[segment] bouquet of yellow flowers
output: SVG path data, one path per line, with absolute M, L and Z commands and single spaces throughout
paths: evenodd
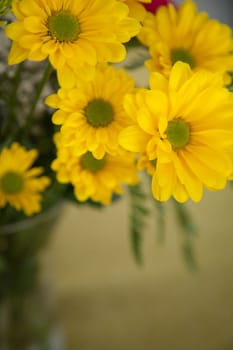
M 135 242 L 139 240 L 141 221 L 139 217 L 147 214 L 143 204 L 142 178 L 146 173 L 150 184 L 149 190 L 157 207 L 161 210 L 161 203 L 173 198 L 183 224 L 188 226 L 183 203 L 190 199 L 196 202 L 200 201 L 205 189 L 212 191 L 224 189 L 233 172 L 232 152 L 233 146 L 233 95 L 230 88 L 233 68 L 233 42 L 231 30 L 228 26 L 210 18 L 206 12 L 199 12 L 193 1 L 185 1 L 178 5 L 170 1 L 136 0 L 21 0 L 5 1 L 1 0 L 0 11 L 2 18 L 1 48 L 0 127 L 0 225 L 8 225 L 29 216 L 34 216 L 44 211 L 62 199 L 71 199 L 80 204 L 109 205 L 128 188 L 132 199 L 133 218 L 132 229 Z M 128 52 L 140 48 L 145 52 L 135 64 L 145 65 L 149 75 L 148 86 L 138 86 L 124 65 Z
M 215 191 L 224 189 L 233 176 L 233 95 L 232 91 L 233 53 L 233 39 L 230 27 L 208 16 L 207 12 L 199 12 L 195 2 L 188 0 L 179 3 L 163 0 L 0 0 L 1 49 L 0 56 L 0 275 L 0 303 L 4 296 L 25 294 L 35 282 L 34 278 L 37 267 L 34 255 L 46 240 L 46 223 L 42 216 L 65 200 L 71 200 L 79 205 L 87 204 L 99 207 L 106 206 L 117 200 L 126 192 L 130 199 L 130 230 L 135 257 L 141 261 L 141 233 L 148 210 L 144 199 L 150 196 L 159 214 L 160 231 L 164 229 L 164 202 L 172 199 L 179 222 L 188 233 L 195 231 L 184 203 L 190 200 L 198 202 L 202 199 L 204 190 Z M 144 66 L 148 80 L 144 85 L 130 73 L 138 66 Z M 188 239 L 184 252 L 191 265 L 195 263 L 190 242 Z M 24 342 L 20 339 L 15 348 Z M 20 304 L 23 311 L 28 310 Z

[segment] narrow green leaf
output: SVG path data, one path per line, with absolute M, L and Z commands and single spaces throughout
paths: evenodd
M 150 211 L 149 210 L 149 209 L 144 206 L 140 205 L 137 205 L 136 207 L 136 204 L 134 208 L 135 212 L 137 211 L 142 214 L 146 216 L 148 215 Z
M 165 210 L 164 203 L 162 203 L 156 200 L 154 200 L 155 207 L 157 211 L 157 218 L 158 236 L 158 242 L 160 243 L 164 242 L 165 238 L 165 231 L 166 227 L 165 216 Z
M 131 239 L 132 249 L 134 256 L 136 262 L 140 265 L 142 264 L 142 259 L 141 242 L 142 238 L 141 236 L 141 232 L 135 231 L 136 230 L 131 230 Z
M 142 264 L 142 235 L 146 224 L 145 219 L 148 215 L 149 211 L 145 204 L 146 196 L 142 189 L 140 185 L 135 185 L 137 186 L 132 186 L 128 187 L 129 191 L 130 205 L 130 213 L 129 220 L 131 244 L 132 249 L 135 260 L 138 264 Z
M 179 203 L 174 200 L 173 201 L 173 202 L 178 223 L 180 226 L 184 235 L 183 238 L 183 242 L 181 247 L 182 251 L 182 254 L 187 267 L 191 270 L 194 271 L 198 270 L 197 269 L 197 262 L 195 250 L 194 245 L 194 241 L 193 241 L 196 236 L 198 231 L 196 225 L 194 224 L 193 219 L 187 208 L 184 203 Z
M 175 212 L 178 222 L 183 230 L 183 232 L 187 234 L 196 235 L 198 231 L 196 225 L 195 225 L 191 216 L 187 208 L 184 203 L 178 203 L 177 201 L 173 200 L 175 211 Z
M 187 266 L 190 270 L 194 272 L 198 270 L 198 266 L 195 252 L 193 244 L 193 242 L 189 240 L 185 240 L 181 248 L 182 248 L 182 253 Z

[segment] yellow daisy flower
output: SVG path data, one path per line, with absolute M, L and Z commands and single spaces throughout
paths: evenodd
M 29 151 L 17 143 L 13 143 L 9 148 L 4 148 L 0 154 L 0 208 L 5 207 L 8 203 L 17 210 L 23 210 L 25 214 L 29 216 L 40 211 L 41 209 L 41 203 L 42 197 L 40 193 L 50 184 L 50 179 L 45 176 L 37 177 L 43 172 L 43 168 L 39 167 L 31 167 L 38 154 L 34 149 Z
M 151 3 L 152 0 L 120 0 L 125 3 L 126 3 L 129 8 L 130 12 L 129 11 L 130 16 L 134 17 L 135 18 L 139 21 L 142 22 L 145 17 L 147 13 L 147 12 L 144 6 L 143 7 L 143 3 L 146 4 Z
M 232 172 L 233 126 L 233 94 L 223 87 L 221 74 L 215 74 L 205 70 L 192 72 L 188 64 L 177 62 L 172 69 L 169 80 L 159 73 L 152 73 L 151 82 L 151 90 L 139 90 L 136 94 L 127 96 L 125 103 L 125 108 L 132 118 L 132 124 L 120 133 L 120 143 L 125 149 L 142 154 L 140 166 L 146 168 L 152 176 L 152 189 L 154 197 L 161 201 L 167 201 L 172 195 L 178 202 L 183 202 L 190 198 L 194 201 L 200 201 L 204 188 L 215 191 L 224 188 Z
M 89 81 L 84 79 L 80 80 L 77 87 L 68 90 L 61 88 L 58 93 L 50 96 L 46 99 L 46 103 L 50 106 L 59 109 L 54 113 L 52 121 L 56 124 L 62 124 L 61 132 L 64 138 L 64 144 L 73 147 L 75 154 L 78 156 L 89 151 L 93 153 L 94 157 L 99 159 L 103 157 L 106 152 L 115 155 L 121 151 L 118 141 L 118 137 L 119 133 L 125 126 L 129 125 L 129 119 L 124 110 L 122 102 L 125 94 L 134 91 L 134 80 L 126 74 L 124 70 L 117 70 L 113 67 L 106 64 L 102 64 L 96 69 L 96 73 L 93 80 Z
M 149 47 L 152 58 L 146 62 L 147 68 L 151 71 L 158 71 L 168 77 L 172 66 L 178 61 L 182 61 L 189 64 L 193 70 L 204 69 L 214 72 L 219 72 L 225 75 L 225 84 L 230 83 L 230 75 L 227 73 L 233 71 L 233 45 L 232 32 L 229 26 L 225 25 L 214 19 L 209 19 L 208 14 L 204 12 L 199 13 L 195 4 L 191 1 L 186 1 L 176 8 L 172 3 L 167 6 L 161 6 L 157 11 L 155 15 L 149 13 L 144 22 L 142 29 L 139 34 L 139 38 L 145 45 Z
M 16 64 L 26 59 L 39 61 L 48 57 L 52 65 L 58 72 L 58 78 L 61 84 L 71 86 L 74 82 L 74 75 L 78 76 L 85 71 L 86 76 L 89 72 L 91 66 L 95 66 L 99 62 L 117 62 L 125 59 L 126 51 L 123 43 L 128 41 L 139 32 L 140 28 L 139 22 L 128 16 L 128 9 L 126 5 L 116 0 L 90 0 L 86 1 L 54 0 L 13 0 L 13 12 L 17 21 L 6 26 L 6 34 L 13 42 L 9 55 L 9 64 Z
M 52 169 L 57 172 L 57 178 L 60 183 L 71 183 L 74 188 L 74 193 L 79 201 L 85 201 L 89 199 L 106 205 L 111 203 L 113 194 L 122 195 L 122 184 L 134 185 L 138 182 L 137 171 L 135 163 L 135 157 L 127 152 L 125 152 L 120 156 L 105 155 L 102 159 L 96 159 L 91 152 L 87 152 L 81 156 L 74 155 L 72 147 L 65 147 L 62 142 L 62 137 L 61 133 L 56 133 L 55 140 L 57 147 L 57 157 L 52 164 Z

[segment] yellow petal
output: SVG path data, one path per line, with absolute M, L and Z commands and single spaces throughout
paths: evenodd
M 66 65 L 60 69 L 57 70 L 57 75 L 59 83 L 61 86 L 67 89 L 71 88 L 75 85 L 76 81 L 74 73 L 72 69 Z
M 47 97 L 46 96 L 45 103 L 46 104 L 51 107 L 56 108 L 58 108 L 58 104 L 60 100 L 57 94 L 53 94 L 51 95 Z
M 167 93 L 168 89 L 168 80 L 161 74 L 157 72 L 152 72 L 150 76 L 150 88 L 153 90 L 157 89 L 163 91 L 165 93 Z
M 178 202 L 182 203 L 186 202 L 189 198 L 189 196 L 185 188 L 185 186 L 178 182 L 177 183 L 173 190 L 173 195 L 174 197 Z
M 146 148 L 146 146 L 149 140 L 149 136 L 142 131 L 138 126 L 130 126 L 121 131 L 119 135 L 119 144 L 124 148 L 129 151 L 134 152 L 145 152 Z
M 203 184 L 207 187 L 217 190 L 217 189 L 221 189 L 225 187 L 227 176 L 231 173 L 221 173 L 216 170 L 214 170 L 209 167 L 205 164 L 205 159 L 200 159 L 196 154 L 192 154 L 189 152 L 187 152 L 186 157 L 186 162 L 190 169 L 191 168 L 196 177 L 200 179 Z
M 31 16 L 24 19 L 24 25 L 26 30 L 31 33 L 35 33 L 41 35 L 41 33 L 46 33 L 48 30 L 44 24 L 42 23 L 41 18 L 40 18 L 36 16 Z
M 203 192 L 203 186 L 201 182 L 192 171 L 187 164 L 186 157 L 182 154 L 184 153 L 179 153 L 179 154 L 174 162 L 174 166 L 176 169 L 177 175 L 180 182 L 184 185 L 187 192 L 192 199 L 193 201 L 198 202 L 201 200 Z
M 59 110 L 55 112 L 52 117 L 52 120 L 54 124 L 58 125 L 62 124 L 65 120 L 67 115 L 64 111 L 60 110 Z
M 176 177 L 175 174 L 174 169 L 171 163 L 167 164 L 157 164 L 155 173 L 154 174 L 152 178 L 152 191 L 154 198 L 158 200 L 163 202 L 168 200 L 171 197 Z
M 20 47 L 17 42 L 13 42 L 13 43 L 10 50 L 8 58 L 8 64 L 10 65 L 17 64 L 23 61 L 27 58 L 28 52 L 28 51 Z
M 192 74 L 191 69 L 189 65 L 180 61 L 179 61 L 175 63 L 171 71 L 169 81 L 169 86 L 171 90 L 175 90 L 178 91 L 183 85 L 191 76 Z

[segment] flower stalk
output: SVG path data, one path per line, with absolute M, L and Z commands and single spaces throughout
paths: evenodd
M 44 73 L 37 87 L 35 95 L 31 105 L 31 107 L 28 114 L 27 114 L 25 118 L 25 122 L 23 128 L 23 133 L 25 137 L 27 137 L 29 130 L 32 124 L 35 111 L 38 103 L 41 97 L 41 95 L 48 81 L 53 70 L 53 69 L 50 63 L 48 62 L 45 68 Z

